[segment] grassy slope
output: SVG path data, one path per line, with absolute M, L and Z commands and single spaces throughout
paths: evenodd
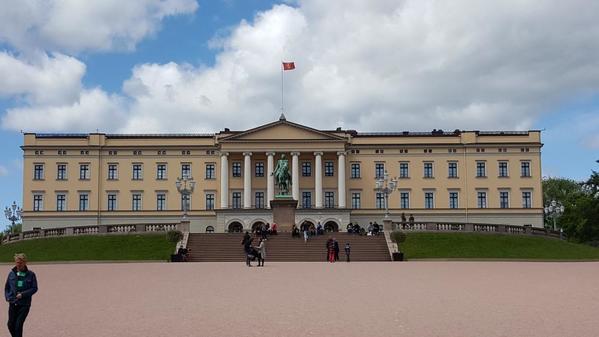
M 41 261 L 68 261 L 91 260 L 162 260 L 166 261 L 174 250 L 174 244 L 167 241 L 165 234 L 146 234 L 142 235 L 117 235 L 95 236 L 84 236 L 28 240 L 0 246 L 0 262 L 12 262 L 14 253 L 21 252 L 26 253 L 30 262 Z
M 408 233 L 406 241 L 402 244 L 401 249 L 408 259 L 429 258 L 455 258 L 466 259 L 473 258 L 496 259 L 583 260 L 599 260 L 599 248 L 541 237 L 527 236 L 479 234 L 469 233 Z

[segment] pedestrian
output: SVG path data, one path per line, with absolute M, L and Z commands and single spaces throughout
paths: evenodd
M 372 235 L 373 233 L 373 226 L 372 222 L 370 222 L 367 228 L 368 234 L 366 235 Z
M 414 229 L 414 219 L 413 214 L 410 214 L 409 221 L 409 223 L 410 229 Z
M 247 231 L 246 232 L 242 241 L 242 245 L 244 246 L 244 250 L 246 255 L 246 265 L 251 268 L 251 261 L 254 256 L 252 253 L 253 253 L 251 244 L 253 240 Z
M 308 227 L 307 225 L 304 229 L 303 233 L 304 237 L 304 240 L 306 244 L 307 244 L 307 243 L 309 236 Z
M 346 257 L 346 261 L 349 262 L 350 262 L 350 255 L 351 247 L 349 242 L 347 242 L 344 249 L 345 251 Z
M 267 239 L 261 239 L 258 248 L 257 246 L 258 252 L 258 266 L 264 266 L 264 262 L 266 257 L 266 250 L 265 241 L 266 243 Z
M 23 333 L 23 328 L 25 320 L 30 310 L 32 297 L 38 291 L 37 281 L 35 273 L 27 268 L 27 259 L 26 254 L 14 254 L 15 267 L 10 270 L 5 286 L 5 300 L 9 303 L 8 318 L 8 329 L 12 337 L 22 337 Z
M 339 259 L 339 252 L 340 250 L 338 241 L 335 239 L 337 238 L 333 238 L 334 250 L 334 257 L 335 261 L 338 261 Z
M 401 215 L 401 221 L 402 229 L 405 229 L 406 223 L 406 218 L 405 213 L 402 212 Z
M 332 238 L 330 238 L 327 242 L 327 246 L 328 260 L 329 262 L 334 263 L 335 261 L 335 255 L 334 242 Z

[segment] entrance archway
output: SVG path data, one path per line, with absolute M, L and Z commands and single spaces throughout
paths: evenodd
M 253 224 L 251 230 L 253 234 L 254 232 L 255 234 L 256 230 L 261 229 L 261 226 L 265 224 L 265 223 L 261 221 L 258 221 Z
M 325 223 L 324 228 L 325 232 L 337 232 L 339 231 L 339 227 L 337 223 L 334 221 L 329 221 Z
M 228 232 L 231 233 L 239 233 L 243 231 L 243 226 L 240 222 L 236 221 L 234 221 L 230 223 L 228 227 Z

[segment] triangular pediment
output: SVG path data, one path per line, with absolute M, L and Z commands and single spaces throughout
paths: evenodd
M 329 141 L 344 141 L 345 138 L 329 132 L 318 130 L 284 120 L 279 120 L 279 121 L 268 124 L 226 137 L 221 139 L 220 142 L 235 141 L 282 141 L 286 140 L 291 141 L 312 140 Z

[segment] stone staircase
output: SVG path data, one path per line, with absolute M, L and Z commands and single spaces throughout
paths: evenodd
M 244 234 L 238 233 L 227 233 L 195 234 L 191 233 L 187 245 L 191 252 L 190 262 L 245 262 L 245 256 L 241 242 Z M 277 235 L 269 236 L 266 243 L 267 255 L 266 262 L 289 262 L 326 262 L 326 242 L 329 238 L 329 234 L 311 237 L 307 244 L 302 238 L 292 238 L 290 233 L 281 233 Z M 351 261 L 391 261 L 384 235 L 372 236 L 358 236 L 339 232 L 331 234 L 339 242 L 340 250 L 339 257 L 341 262 L 346 260 L 344 249 L 345 243 L 349 242 L 351 246 Z M 259 237 L 254 236 L 253 246 L 257 246 L 259 242 Z

